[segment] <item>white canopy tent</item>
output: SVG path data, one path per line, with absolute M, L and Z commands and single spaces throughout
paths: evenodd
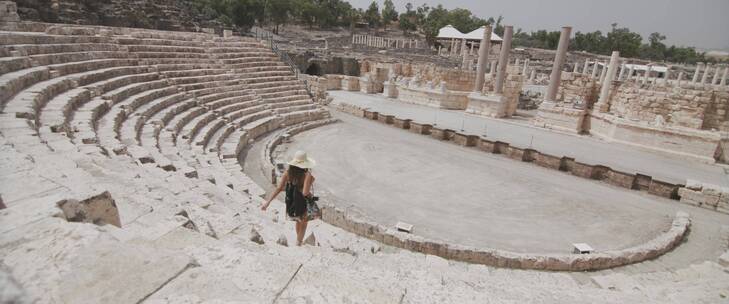
M 482 38 L 485 30 L 485 26 L 483 26 L 479 28 L 466 34 L 464 34 L 464 38 L 470 40 L 476 40 L 480 41 Z M 490 38 L 492 42 L 500 42 L 504 40 L 496 34 L 492 32 L 491 34 L 491 38 Z
M 439 30 L 438 36 L 435 38 L 442 39 L 458 39 L 475 40 L 479 41 L 482 39 L 485 26 L 477 29 L 466 34 L 462 33 L 451 25 L 447 25 Z M 503 39 L 496 34 L 491 32 L 491 41 L 497 42 L 501 42 Z

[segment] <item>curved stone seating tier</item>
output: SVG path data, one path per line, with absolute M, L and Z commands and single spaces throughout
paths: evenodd
M 35 117 L 39 110 L 43 108 L 52 97 L 77 86 L 83 86 L 94 82 L 98 79 L 103 79 L 126 73 L 138 69 L 133 66 L 134 62 L 113 60 L 111 61 L 101 61 L 85 62 L 80 68 L 78 63 L 74 63 L 75 66 L 71 72 L 77 72 L 42 81 L 31 85 L 16 95 L 13 102 L 6 105 L 5 112 L 16 113 L 16 116 L 31 119 Z

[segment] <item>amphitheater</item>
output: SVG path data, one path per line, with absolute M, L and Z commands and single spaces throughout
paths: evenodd
M 476 72 L 439 72 L 391 61 L 362 60 L 361 75 L 304 76 L 270 40 L 249 36 L 112 27 L 18 21 L 14 2 L 0 1 L 0 284 L 0 303 L 351 303 L 717 303 L 729 301 L 729 186 L 721 153 L 706 157 L 704 145 L 714 153 L 724 148 L 717 130 L 672 131 L 642 124 L 649 137 L 616 137 L 628 131 L 612 130 L 613 141 L 573 134 L 592 116 L 594 133 L 600 133 L 598 120 L 618 124 L 604 105 L 618 100 L 597 102 L 592 114 L 580 117 L 563 96 L 593 94 L 601 88 L 585 74 L 557 71 L 561 101 L 541 107 L 537 125 L 486 113 L 495 104 L 486 102 L 478 111 L 452 105 L 486 99 L 495 87 L 512 105 L 526 78 L 518 63 L 477 79 Z M 323 219 L 311 222 L 304 247 L 293 246 L 296 236 L 280 202 L 261 212 L 262 199 L 282 172 L 284 160 L 301 148 L 318 160 L 316 193 L 322 196 Z M 725 79 L 710 86 L 684 83 L 687 94 L 703 91 L 723 105 L 728 92 Z M 661 132 L 665 142 L 678 138 L 684 140 L 664 149 L 642 140 Z M 589 243 L 595 250 L 588 254 L 573 254 L 573 243 Z M 398 221 L 415 225 L 410 233 L 397 230 Z M 614 87 L 644 81 L 616 78 Z M 588 91 L 576 87 L 576 78 L 594 87 Z M 665 90 L 670 81 L 652 83 Z M 609 80 L 616 73 L 604 68 Z M 725 126 L 721 118 L 711 126 Z

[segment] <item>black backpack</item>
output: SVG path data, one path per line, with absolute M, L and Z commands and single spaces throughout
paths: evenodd
M 290 182 L 287 182 L 285 190 L 286 195 L 285 199 L 286 209 L 287 215 L 291 217 L 298 217 L 304 214 L 306 210 L 306 200 L 302 192 L 298 188 L 298 187 Z

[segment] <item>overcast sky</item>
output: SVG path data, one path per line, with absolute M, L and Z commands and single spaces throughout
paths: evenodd
M 729 50 L 729 0 L 555 0 L 450 0 L 430 1 L 408 0 L 393 0 L 399 12 L 404 11 L 405 3 L 410 2 L 416 7 L 426 3 L 433 7 L 439 3 L 450 9 L 459 7 L 468 9 L 481 18 L 504 16 L 504 23 L 528 31 L 543 29 L 550 30 L 558 30 L 563 26 L 573 26 L 573 32 L 590 32 L 596 30 L 609 31 L 611 23 L 616 22 L 622 27 L 627 27 L 642 34 L 644 41 L 651 32 L 658 32 L 668 37 L 666 43 L 687 46 L 695 46 L 699 48 Z M 353 6 L 366 8 L 373 0 L 348 0 Z M 377 0 L 381 8 L 384 0 Z

